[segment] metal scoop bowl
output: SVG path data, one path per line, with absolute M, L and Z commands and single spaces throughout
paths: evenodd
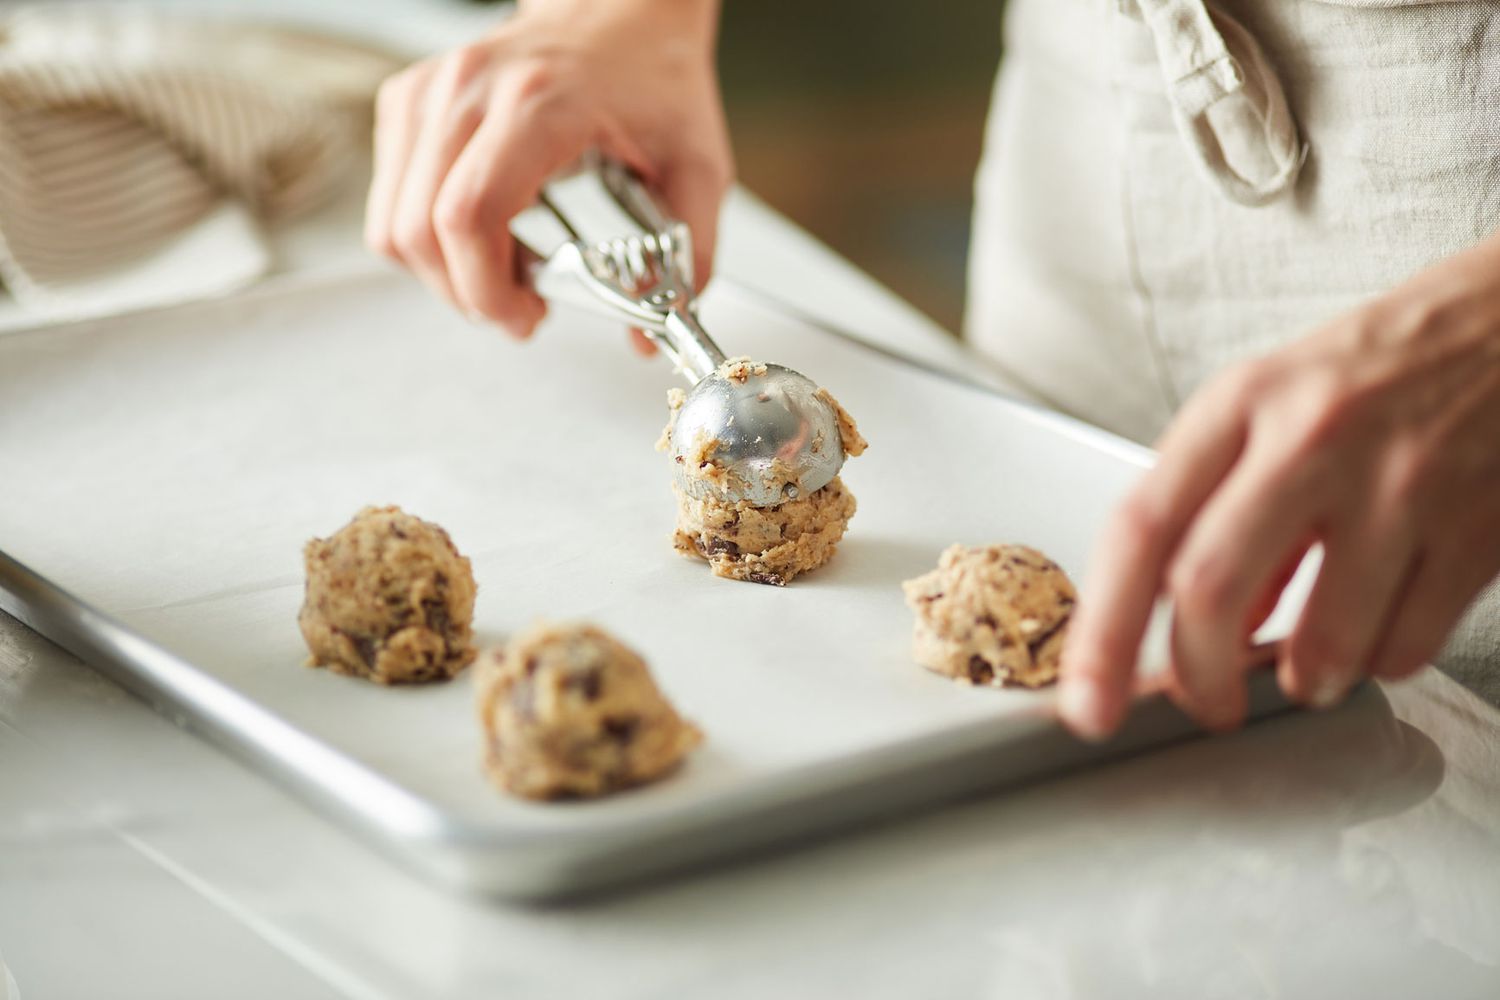
M 698 381 L 675 417 L 669 449 L 679 487 L 692 496 L 768 507 L 806 496 L 830 482 L 838 474 L 845 457 L 834 412 L 828 403 L 817 395 L 818 388 L 808 377 L 778 364 L 751 365 L 743 380 L 717 372 Z M 703 476 L 702 462 L 706 460 L 723 476 Z M 705 457 L 705 441 L 713 444 Z
M 694 299 L 691 238 L 686 226 L 665 216 L 631 172 L 620 164 L 601 159 L 591 166 L 611 198 L 643 231 L 590 244 L 545 190 L 540 201 L 571 238 L 545 257 L 537 257 L 528 269 L 535 289 L 546 299 L 579 305 L 644 330 L 693 386 L 675 416 L 669 448 L 678 487 L 693 497 L 768 508 L 807 495 L 828 484 L 838 473 L 845 458 L 836 413 L 811 379 L 787 367 L 771 364 L 726 365 L 726 356 L 698 321 Z

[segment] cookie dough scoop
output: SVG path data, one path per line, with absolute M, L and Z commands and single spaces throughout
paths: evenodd
M 667 217 L 626 166 L 603 159 L 590 165 L 612 200 L 643 232 L 592 244 L 583 239 L 568 216 L 545 191 L 539 201 L 571 239 L 529 267 L 533 285 L 543 297 L 589 308 L 642 329 L 667 355 L 692 386 L 677 411 L 670 450 L 678 486 L 691 497 L 767 508 L 814 493 L 835 479 L 845 459 L 838 405 L 808 377 L 782 365 L 729 361 L 695 316 L 691 237 L 686 225 Z

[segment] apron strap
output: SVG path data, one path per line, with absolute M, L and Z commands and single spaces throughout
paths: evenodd
M 1269 203 L 1293 186 L 1308 153 L 1276 73 L 1255 38 L 1239 22 L 1217 10 L 1211 12 L 1204 0 L 1119 0 L 1121 11 L 1138 16 L 1150 29 L 1178 129 L 1210 181 L 1230 200 L 1250 207 Z

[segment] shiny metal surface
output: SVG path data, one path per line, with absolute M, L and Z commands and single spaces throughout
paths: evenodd
M 702 499 L 727 496 L 759 506 L 771 506 L 804 496 L 828 484 L 837 474 L 845 458 L 835 416 L 829 404 L 816 396 L 818 386 L 803 375 L 778 365 L 765 365 L 763 374 L 749 373 L 743 382 L 714 373 L 698 383 L 675 418 L 670 452 L 677 484 L 688 494 Z M 705 451 L 704 442 L 715 442 L 709 460 L 728 471 L 728 487 L 701 476 L 697 456 Z
M 833 408 L 816 396 L 817 383 L 782 365 L 771 365 L 748 383 L 736 384 L 714 373 L 727 358 L 698 320 L 694 298 L 692 236 L 684 224 L 669 218 L 627 168 L 602 158 L 585 167 L 622 212 L 643 231 L 589 243 L 567 211 L 546 191 L 539 202 L 569 237 L 546 257 L 539 253 L 528 269 L 535 289 L 545 298 L 589 309 L 643 330 L 694 387 L 678 418 L 672 453 L 676 480 L 689 495 L 721 502 L 773 506 L 817 490 L 835 478 L 845 458 Z M 708 442 L 715 442 L 715 465 L 725 473 L 711 478 L 693 474 L 702 464 L 690 458 Z

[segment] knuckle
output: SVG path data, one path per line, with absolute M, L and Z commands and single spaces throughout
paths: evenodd
M 1129 494 L 1116 510 L 1111 520 L 1111 533 L 1135 547 L 1143 546 L 1161 536 L 1167 528 L 1167 517 L 1161 506 L 1151 495 L 1141 489 Z
M 509 84 L 517 101 L 522 103 L 545 102 L 555 98 L 560 91 L 561 71 L 550 59 L 532 56 L 512 62 L 508 69 Z
M 1338 470 L 1327 462 L 1310 461 L 1298 451 L 1294 450 L 1288 454 L 1276 456 L 1268 460 L 1258 472 L 1260 493 L 1265 497 L 1274 498 L 1289 505 L 1319 501 L 1335 488 Z
M 1277 412 L 1279 399 L 1286 389 L 1285 369 L 1273 356 L 1247 360 L 1225 371 L 1206 386 L 1203 392 L 1195 394 L 1195 398 L 1202 401 L 1202 417 L 1224 421 L 1247 422 L 1252 416 Z
M 1332 373 L 1309 375 L 1309 385 L 1302 391 L 1299 405 L 1302 427 L 1297 442 L 1297 451 L 1304 456 L 1338 447 L 1361 424 L 1366 414 L 1370 393 Z
M 472 44 L 458 47 L 441 57 L 436 72 L 434 84 L 446 93 L 452 94 L 462 90 L 481 75 L 490 62 L 490 54 L 482 45 Z
M 391 231 L 391 240 L 397 253 L 405 260 L 429 260 L 435 257 L 438 251 L 437 241 L 430 220 L 412 214 L 397 220 Z
M 1443 296 L 1424 300 L 1415 313 L 1411 333 L 1422 334 L 1451 328 L 1457 322 L 1467 318 L 1467 304 L 1458 298 Z
M 377 121 L 385 119 L 405 103 L 409 89 L 407 70 L 388 77 L 381 82 L 376 91 L 375 105 Z
M 1192 617 L 1215 618 L 1223 616 L 1231 610 L 1237 593 L 1237 580 L 1235 572 L 1224 559 L 1214 555 L 1204 556 L 1190 555 L 1172 565 L 1168 578 L 1168 588 L 1175 604 L 1182 612 Z
M 1263 358 L 1248 361 L 1225 373 L 1220 384 L 1220 390 L 1230 405 L 1238 409 L 1248 409 L 1265 400 L 1277 387 L 1281 381 L 1280 369 L 1272 360 Z
M 1276 380 L 1269 362 L 1250 361 L 1242 363 L 1215 376 L 1191 395 L 1169 425 L 1168 437 L 1185 427 L 1210 426 L 1226 429 L 1233 427 L 1248 427 L 1254 419 L 1261 419 L 1268 408 L 1273 414 L 1276 408 L 1265 405 L 1272 397 Z
M 366 227 L 364 234 L 364 241 L 367 248 L 373 252 L 382 256 L 393 259 L 399 259 L 399 251 L 387 227 Z
M 481 44 L 470 44 L 458 47 L 451 52 L 447 60 L 449 70 L 461 79 L 469 79 L 482 70 L 490 63 L 490 51 Z
M 1134 657 L 1139 638 L 1133 638 L 1123 629 L 1109 625 L 1100 625 L 1091 632 L 1079 631 L 1069 635 L 1063 649 L 1062 671 L 1073 676 L 1101 682 L 1113 681 Z
M 1303 457 L 1325 450 L 1337 440 L 1346 417 L 1340 402 L 1320 395 L 1308 394 L 1300 408 L 1300 426 L 1293 442 L 1294 453 Z
M 413 100 L 430 74 L 430 67 L 425 63 L 418 63 L 385 78 L 376 89 L 375 104 L 377 119 L 383 118 L 405 108 L 409 102 Z
M 1398 314 L 1407 307 L 1404 302 L 1394 310 L 1385 303 L 1376 302 L 1357 309 L 1331 328 L 1331 335 L 1345 350 L 1362 353 L 1378 346 L 1383 331 L 1402 324 L 1405 319 Z
M 1435 477 L 1434 459 L 1431 453 L 1413 442 L 1397 442 L 1387 449 L 1380 491 L 1381 496 L 1395 512 L 1406 512 L 1417 506 Z
M 433 209 L 433 224 L 440 243 L 469 241 L 480 234 L 484 226 L 484 214 L 482 200 L 469 193 L 444 193 L 439 195 Z
M 572 77 L 548 60 L 531 58 L 509 68 L 506 85 L 493 93 L 492 100 L 503 106 L 508 117 L 514 121 L 516 127 L 540 143 L 584 143 L 603 127 L 599 110 L 592 102 L 579 100 Z
M 1420 335 L 1450 326 L 1457 312 L 1464 308 L 1460 300 L 1428 296 L 1403 296 L 1369 306 L 1357 316 L 1351 330 L 1351 336 L 1356 346 L 1363 348 L 1374 347 L 1387 340 L 1393 335 L 1400 336 Z

